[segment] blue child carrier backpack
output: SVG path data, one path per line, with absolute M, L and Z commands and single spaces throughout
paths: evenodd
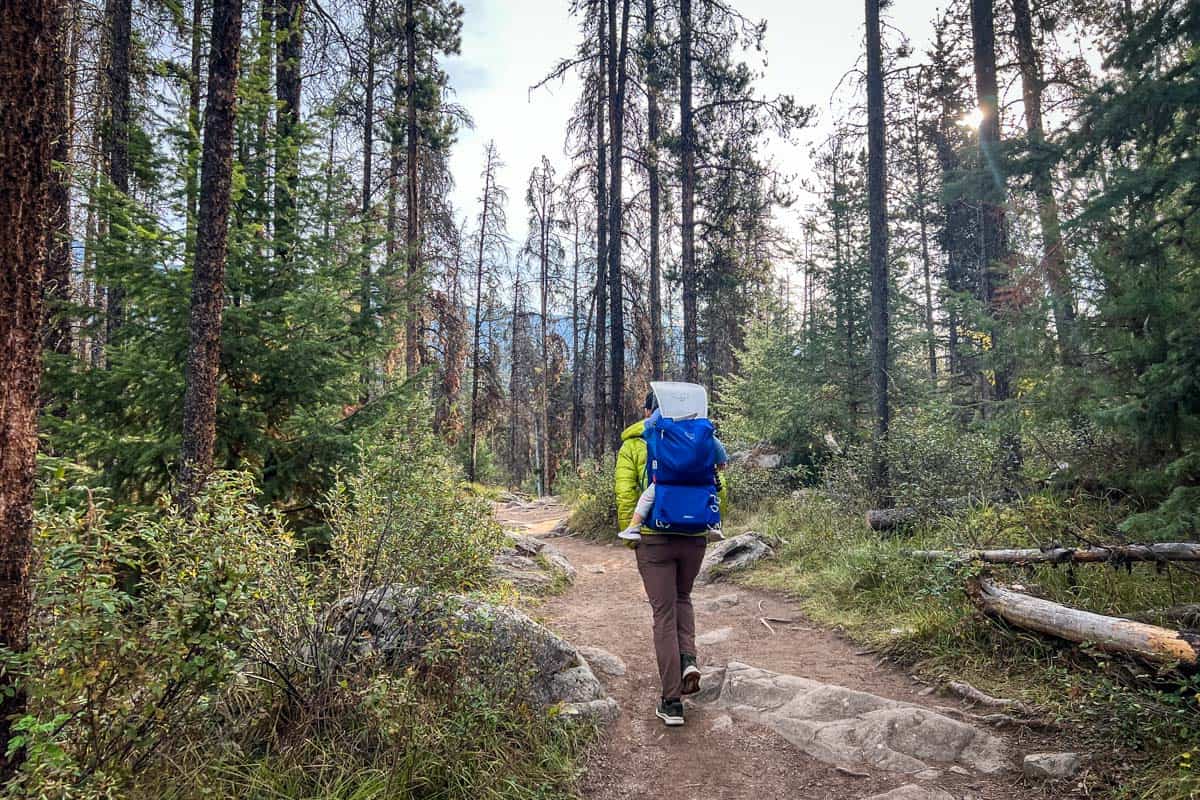
M 652 424 L 647 425 L 643 435 L 647 444 L 647 471 L 649 480 L 655 484 L 654 503 L 646 524 L 649 528 L 666 533 L 698 534 L 720 525 L 720 515 L 715 470 L 714 428 L 711 421 L 705 418 L 678 420 L 659 416 Z

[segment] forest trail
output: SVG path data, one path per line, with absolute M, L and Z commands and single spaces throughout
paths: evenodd
M 651 640 L 651 616 L 631 550 L 552 534 L 568 513 L 562 506 L 537 504 L 528 508 L 501 507 L 496 517 L 509 530 L 547 538 L 572 561 L 578 572 L 575 582 L 564 594 L 538 602 L 529 611 L 575 645 L 599 647 L 623 659 L 628 670 L 622 677 L 599 676 L 620 705 L 621 715 L 593 748 L 580 789 L 587 800 L 630 798 L 685 800 L 849 800 L 875 797 L 907 784 L 917 784 L 928 791 L 903 797 L 936 798 L 935 786 L 956 800 L 1006 800 L 1047 796 L 1023 782 L 1018 764 L 1022 754 L 1055 749 L 1029 732 L 995 732 L 1006 740 L 1014 769 L 996 776 L 958 775 L 948 771 L 928 783 L 896 772 L 856 767 L 851 775 L 801 752 L 770 729 L 729 715 L 722 709 L 690 703 L 684 728 L 666 729 L 653 715 L 658 685 Z M 854 689 L 921 706 L 967 708 L 954 699 L 929 693 L 924 685 L 878 661 L 847 640 L 806 620 L 797 606 L 780 596 L 719 582 L 694 591 L 698 636 L 723 639 L 700 647 L 700 664 L 707 669 L 734 661 Z M 770 623 L 773 632 L 759 620 L 762 616 L 796 621 L 792 624 Z M 738 603 L 726 606 L 733 594 Z

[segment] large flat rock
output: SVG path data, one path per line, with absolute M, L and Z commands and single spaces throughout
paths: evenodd
M 706 675 L 696 700 L 712 703 L 737 716 L 769 727 L 805 753 L 824 762 L 845 767 L 862 766 L 912 775 L 933 768 L 958 766 L 979 774 L 995 774 L 1010 768 L 1004 742 L 987 731 L 926 708 L 796 676 L 776 673 L 733 661 L 726 668 Z

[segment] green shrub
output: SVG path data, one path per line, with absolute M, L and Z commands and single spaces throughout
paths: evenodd
M 182 732 L 210 713 L 217 694 L 236 669 L 248 643 L 263 633 L 261 609 L 270 602 L 278 586 L 295 582 L 294 543 L 277 516 L 254 506 L 256 492 L 248 475 L 217 473 L 200 496 L 190 519 L 172 510 L 133 516 L 117 526 L 109 523 L 102 508 L 59 512 L 43 518 L 38 540 L 40 564 L 30 651 L 24 667 L 30 714 L 16 724 L 21 734 L 11 746 L 23 746 L 28 756 L 20 775 L 8 788 L 14 795 L 84 797 L 108 792 L 149 761 Z
M 1000 473 L 1000 448 L 995 437 L 984 431 L 964 431 L 959 423 L 947 415 L 919 413 L 899 416 L 894 420 L 887 446 L 891 498 L 896 505 L 915 507 L 925 515 L 940 508 L 942 501 L 963 498 L 985 499 L 1003 486 Z M 884 500 L 870 482 L 873 454 L 871 444 L 854 444 L 828 464 L 824 472 L 826 486 L 830 494 L 852 510 L 860 511 L 867 507 L 877 507 Z
M 726 485 L 729 510 L 748 511 L 766 510 L 776 502 L 788 496 L 803 483 L 807 472 L 804 468 L 791 468 L 783 467 L 772 469 L 751 468 L 739 463 L 731 465 L 721 473 L 721 479 Z
M 503 539 L 503 531 L 493 518 L 488 500 L 470 496 L 460 489 L 461 473 L 435 436 L 422 412 L 423 404 L 419 404 L 377 434 L 361 451 L 359 468 L 351 474 L 340 476 L 327 500 L 326 515 L 333 532 L 329 556 L 336 567 L 336 583 L 346 592 L 387 584 L 412 584 L 439 591 L 460 591 L 480 588 L 488 578 L 491 562 Z
M 565 470 L 560 474 L 558 484 L 559 492 L 571 510 L 567 526 L 572 532 L 594 538 L 604 538 L 615 537 L 618 527 L 613 468 L 611 464 L 594 461 L 582 462 L 575 471 Z

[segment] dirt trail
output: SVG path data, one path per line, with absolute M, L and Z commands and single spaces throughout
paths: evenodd
M 804 754 L 770 730 L 742 720 L 730 719 L 719 709 L 691 706 L 684 728 L 666 729 L 653 715 L 658 689 L 651 639 L 651 616 L 632 552 L 623 546 L 592 543 L 569 537 L 556 537 L 551 540 L 573 563 L 579 574 L 569 591 L 535 605 L 530 612 L 577 646 L 598 646 L 620 657 L 629 669 L 623 677 L 601 678 L 621 706 L 621 716 L 592 752 L 581 787 L 588 800 L 615 800 L 619 798 L 662 798 L 666 800 L 856 800 L 919 781 L 892 772 L 864 769 L 848 774 Z M 733 660 L 926 706 L 963 707 L 953 698 L 929 694 L 925 686 L 877 661 L 852 643 L 805 620 L 798 607 L 779 596 L 721 583 L 694 592 L 698 635 L 729 629 L 727 639 L 699 648 L 701 665 L 724 665 Z M 1018 768 L 1001 777 L 961 776 L 948 772 L 933 784 L 960 800 L 1002 800 L 1048 796 L 1022 782 Z M 563 507 L 503 508 L 497 516 L 507 528 L 546 537 L 565 516 Z M 1053 747 L 1025 732 L 1005 734 L 1014 756 Z M 737 594 L 737 604 L 719 609 L 715 598 Z M 761 623 L 763 616 L 797 621 L 793 624 Z

